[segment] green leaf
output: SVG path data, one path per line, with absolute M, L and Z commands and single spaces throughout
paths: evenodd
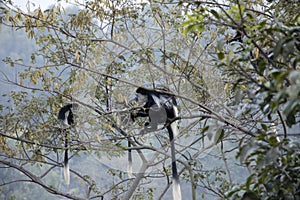
M 258 71 L 259 75 L 263 75 L 266 68 L 266 65 L 261 63 L 261 61 L 258 65 Z
M 295 124 L 295 114 L 300 107 L 300 99 L 294 99 L 296 100 L 289 101 L 284 108 L 283 113 L 287 118 L 286 122 L 289 127 L 294 124 Z
M 252 14 L 247 12 L 246 15 L 247 20 L 251 21 L 255 20 L 255 19 Z
M 222 52 L 218 52 L 217 55 L 219 60 L 223 60 L 225 58 L 225 54 Z
M 217 143 L 221 141 L 223 139 L 225 131 L 223 130 L 225 129 L 220 128 L 216 133 L 214 138 L 214 142 Z
M 262 123 L 261 126 L 264 131 L 267 131 L 268 129 L 267 125 Z
M 269 75 L 277 81 L 280 82 L 284 81 L 285 78 L 289 75 L 289 71 L 274 71 Z
M 254 174 L 251 175 L 247 178 L 246 185 L 247 190 L 249 190 L 252 183 L 252 180 L 254 176 Z
M 230 10 L 234 11 L 238 11 L 239 10 L 237 5 L 232 5 L 231 7 L 230 5 Z
M 188 20 L 182 23 L 182 25 L 184 28 L 183 33 L 186 34 L 190 32 L 202 32 L 203 30 L 203 25 L 201 24 L 202 20 L 203 22 L 204 16 L 200 15 L 188 15 Z
M 202 134 L 206 132 L 209 128 L 209 126 L 206 126 L 202 128 L 201 133 Z
M 214 16 L 216 19 L 219 19 L 220 17 L 217 11 L 213 10 L 210 10 L 210 11 Z
M 196 32 L 201 33 L 203 30 L 203 26 L 200 24 L 193 24 L 186 26 L 183 32 L 185 35 L 190 32 Z

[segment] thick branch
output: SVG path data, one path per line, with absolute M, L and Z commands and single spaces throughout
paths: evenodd
M 31 179 L 31 181 L 39 185 L 48 191 L 49 193 L 62 196 L 65 197 L 76 200 L 84 200 L 84 198 L 77 197 L 72 195 L 61 192 L 53 188 L 53 186 L 48 186 L 42 181 L 40 177 L 38 177 L 32 173 L 22 167 L 10 162 L 4 160 L 0 160 L 1 165 L 2 164 L 13 168 L 24 174 L 26 176 Z

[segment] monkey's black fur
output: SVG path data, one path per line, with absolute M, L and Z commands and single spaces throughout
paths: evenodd
M 74 121 L 74 117 L 73 108 L 79 106 L 76 104 L 67 104 L 66 106 L 62 107 L 59 111 L 57 119 L 62 121 L 62 126 L 71 126 L 75 124 Z M 69 139 L 66 127 L 62 127 L 61 130 L 64 135 L 65 139 L 65 143 L 64 148 L 65 146 L 64 163 L 64 177 L 67 185 L 71 184 L 70 183 L 70 178 L 69 165 L 68 160 L 69 162 L 68 153 L 68 147 Z
M 175 145 L 174 141 L 178 135 L 178 131 L 177 124 L 173 119 L 178 116 L 178 112 L 177 103 L 174 95 L 171 95 L 169 91 L 164 89 L 159 89 L 153 90 L 140 87 L 136 90 L 137 98 L 135 100 L 139 102 L 144 101 L 145 103 L 142 108 L 135 113 L 131 113 L 131 118 L 133 121 L 138 117 L 149 117 L 149 122 L 145 123 L 144 131 L 148 132 L 157 130 L 157 125 L 160 124 L 165 123 L 167 129 L 169 134 L 169 138 L 171 146 L 172 172 L 173 188 L 173 199 L 180 200 L 181 198 L 181 193 L 179 180 L 179 176 L 177 170 L 175 152 Z

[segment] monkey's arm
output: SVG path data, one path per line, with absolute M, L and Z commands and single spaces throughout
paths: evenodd
M 132 112 L 131 114 L 131 118 L 134 122 L 135 120 L 135 118 L 140 117 L 148 117 L 149 115 L 147 111 L 143 109 L 140 109 L 140 110 L 136 112 Z
M 135 118 L 140 117 L 148 117 L 149 115 L 149 107 L 147 103 L 144 105 L 144 106 L 137 111 L 131 112 L 131 116 L 130 116 L 133 121 L 135 121 Z

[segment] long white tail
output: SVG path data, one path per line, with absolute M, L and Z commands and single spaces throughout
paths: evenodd
M 67 186 L 68 185 L 70 184 L 70 174 L 69 165 L 70 164 L 66 163 L 64 165 L 64 178 Z
M 177 170 L 176 159 L 175 144 L 175 140 L 179 133 L 176 121 L 172 123 L 171 124 L 171 125 L 167 127 L 169 133 L 169 137 L 171 145 L 171 151 L 172 169 L 172 184 L 173 196 L 173 200 L 181 200 L 181 191 L 179 177 Z
M 127 167 L 128 177 L 130 178 L 134 177 L 133 176 L 132 172 L 133 174 L 132 167 L 132 154 L 131 149 L 129 149 L 128 152 L 128 166 Z M 131 146 L 131 144 L 129 140 L 128 142 L 128 147 L 130 148 Z
M 179 181 L 179 177 L 177 178 L 172 178 L 172 182 L 173 186 L 172 185 L 173 195 L 173 200 L 181 200 L 181 190 Z
M 179 131 L 177 125 L 177 121 L 173 121 L 175 122 L 171 123 L 171 126 L 170 124 L 173 134 L 173 140 L 175 141 L 179 133 Z
M 67 186 L 68 185 L 70 184 L 70 171 L 69 166 L 68 151 L 68 136 L 66 131 L 65 134 L 65 148 L 64 163 L 64 178 Z

